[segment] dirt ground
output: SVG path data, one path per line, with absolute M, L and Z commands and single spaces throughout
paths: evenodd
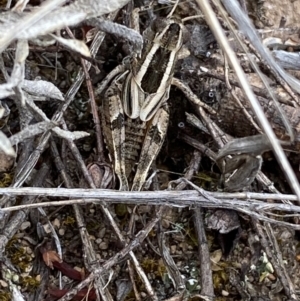
M 300 254 L 299 216 L 293 211 L 287 212 L 275 206 L 283 203 L 276 198 L 258 199 L 271 207 L 260 209 L 251 193 L 273 193 L 292 194 L 291 189 L 273 153 L 265 150 L 257 164 L 257 153 L 237 153 L 240 173 L 229 180 L 210 152 L 217 154 L 220 149 L 209 128 L 199 116 L 199 110 L 178 87 L 171 86 L 168 102 L 170 121 L 163 145 L 148 175 L 152 179 L 142 190 L 170 192 L 170 199 L 162 193 L 161 199 L 149 199 L 155 206 L 144 201 L 135 206 L 134 200 L 101 203 L 97 201 L 79 205 L 75 202 L 84 199 L 78 195 L 69 197 L 44 194 L 34 195 L 2 195 L 1 208 L 32 204 L 73 200 L 69 204 L 31 208 L 22 208 L 16 211 L 0 211 L 0 301 L 19 300 L 144 300 L 300 300 L 299 266 Z M 89 58 L 59 44 L 48 45 L 30 41 L 24 69 L 26 81 L 43 80 L 51 83 L 67 98 L 73 99 L 56 126 L 75 133 L 81 131 L 90 135 L 77 140 L 62 137 L 52 131 L 54 124 L 35 135 L 23 137 L 15 148 L 16 158 L 0 153 L 0 187 L 81 188 L 96 188 L 118 190 L 120 186 L 104 141 L 101 149 L 103 122 L 95 119 L 95 113 L 102 119 L 102 104 L 106 90 L 98 96 L 96 91 L 110 72 L 119 65 L 127 65 L 134 48 L 126 38 L 107 33 L 95 57 Z M 245 95 L 239 87 L 235 73 L 229 68 L 228 82 L 225 80 L 226 58 L 195 1 L 181 1 L 174 14 L 180 19 L 201 14 L 199 18 L 185 21 L 189 37 L 184 44 L 190 55 L 177 61 L 174 76 L 187 84 L 191 89 L 216 115 L 205 112 L 221 130 L 235 138 L 251 137 L 259 133 L 253 124 L 258 122 Z M 270 38 L 276 39 L 276 47 L 292 53 L 299 51 L 300 1 L 284 0 L 240 0 L 265 45 Z M 287 116 L 296 137 L 295 143 L 287 148 L 285 153 L 299 180 L 300 110 L 291 93 L 283 87 L 267 64 L 263 61 L 244 35 L 240 34 Z M 242 48 L 238 45 L 218 7 L 212 6 L 278 138 L 286 140 L 288 136 L 281 118 L 260 79 L 249 62 Z M 30 125 L 46 120 L 27 104 L 22 108 L 18 86 L 11 97 L 1 98 L 1 131 L 9 138 Z M 248 192 L 247 198 L 231 196 L 232 205 L 209 205 L 201 207 L 186 202 L 194 188 L 186 179 L 218 200 L 217 193 Z M 0 60 L 0 84 L 4 84 L 16 65 L 16 44 L 14 41 L 2 54 Z M 149 27 L 152 16 L 165 18 L 170 11 L 169 1 L 154 1 L 153 9 L 139 14 L 141 31 Z M 62 101 L 49 97 L 49 92 L 43 101 L 32 92 L 26 92 L 35 102 L 37 107 L 51 120 L 62 108 Z M 95 27 L 85 23 L 71 28 L 73 35 L 90 47 L 95 36 Z M 116 15 L 114 22 L 127 25 L 132 7 L 127 6 Z M 81 85 L 76 80 L 88 60 L 92 66 Z M 191 124 L 186 113 L 193 114 L 201 124 L 197 126 Z M 299 70 L 285 70 L 299 80 Z M 22 174 L 29 161 L 34 163 L 28 173 Z M 93 89 L 96 106 L 93 106 L 89 89 Z M 29 1 L 29 7 L 40 5 L 40 1 Z M 68 31 L 61 30 L 62 37 L 70 39 Z M 1 13 L 5 12 L 5 3 L 1 3 Z M 237 183 L 226 186 L 234 177 Z M 287 206 L 298 204 L 283 200 Z M 184 196 L 179 200 L 171 199 L 177 195 Z M 234 94 L 244 108 L 235 102 Z M 72 296 L 65 296 L 77 287 Z M 78 92 L 71 95 L 71 87 Z M 127 179 L 132 181 L 134 171 Z M 127 200 L 124 193 L 119 199 Z M 264 174 L 269 180 L 261 180 Z M 244 207 L 237 201 L 245 201 Z M 52 137 L 45 140 L 49 132 Z M 235 186 L 239 189 L 228 189 Z

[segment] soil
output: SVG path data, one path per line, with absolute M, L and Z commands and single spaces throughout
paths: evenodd
M 139 242 L 133 252 L 159 300 L 300 300 L 299 266 L 300 254 L 299 231 L 295 229 L 299 222 L 299 216 L 279 211 L 272 211 L 272 215 L 259 211 L 258 215 L 270 217 L 275 222 L 267 223 L 240 211 L 222 210 L 214 208 L 202 208 L 206 241 L 202 243 L 209 249 L 210 262 L 203 262 L 194 221 L 195 208 L 173 206 L 165 206 L 162 217 L 143 241 Z M 0 301 L 17 300 L 64 300 L 63 296 L 115 256 L 123 251 L 125 245 L 135 242 L 136 237 L 158 214 L 158 206 L 117 203 L 106 207 L 125 240 L 121 242 L 105 212 L 98 203 L 77 206 L 75 200 L 73 205 L 55 206 L 0 213 L 0 247 L 1 253 Z M 86 82 L 84 81 L 64 115 L 65 127 L 72 131 L 89 132 L 89 136 L 75 141 L 74 145 L 54 134 L 40 154 L 35 166 L 24 183 L 24 187 L 34 186 L 48 188 L 66 187 L 71 188 L 89 188 L 81 163 L 86 166 L 98 188 L 119 190 L 119 185 L 106 147 L 102 159 L 97 152 L 96 138 L 97 132 Z M 210 134 L 188 123 L 186 112 L 197 115 L 198 111 L 178 88 L 172 87 L 169 99 L 170 123 L 165 141 L 150 173 L 157 172 L 148 190 L 167 190 L 173 182 L 192 173 L 190 181 L 209 192 L 224 191 L 224 176 L 214 160 L 181 139 L 183 135 L 189 136 L 216 153 L 220 148 Z M 234 91 L 252 116 L 251 109 L 242 91 L 236 85 L 230 90 L 223 79 L 197 72 L 201 65 L 216 75 L 224 74 L 224 56 L 203 17 L 186 22 L 189 38 L 185 45 L 190 52 L 188 57 L 178 61 L 174 75 L 188 84 L 194 93 L 220 115 L 210 117 L 226 132 L 236 138 L 256 135 L 256 131 L 236 104 L 228 111 L 224 105 Z M 29 80 L 41 79 L 53 83 L 64 95 L 68 92 L 81 68 L 82 57 L 73 51 L 58 45 L 44 47 L 31 44 L 25 66 L 25 78 Z M 250 0 L 247 4 L 248 15 L 262 35 L 270 29 L 275 29 L 271 37 L 280 37 L 283 43 L 290 38 L 298 45 L 299 34 L 281 36 L 280 27 L 291 29 L 300 28 L 300 1 Z M 112 300 L 136 300 L 138 294 L 141 300 L 151 300 L 145 283 L 134 269 L 128 252 L 123 256 L 119 256 L 113 266 L 101 273 L 105 288 L 111 295 Z M 126 39 L 107 34 L 95 58 L 91 60 L 90 82 L 94 90 L 115 67 L 123 63 L 132 51 Z M 17 159 L 0 153 L 0 187 L 14 187 L 17 175 L 40 144 L 41 134 L 22 140 L 16 149 Z M 0 120 L 1 130 L 8 138 L 21 131 L 22 125 L 20 118 L 20 106 L 16 105 L 16 98 L 10 97 L 1 100 L 1 106 L 8 110 Z M 291 190 L 272 152 L 264 152 L 261 170 L 274 184 L 280 193 L 289 194 Z M 279 84 L 265 65 L 259 61 L 259 65 L 279 99 L 284 101 L 281 105 L 288 116 L 292 115 L 295 120 L 300 108 L 291 106 L 292 98 Z M 66 198 L 42 196 L 7 198 L 4 207 L 33 203 L 62 201 Z M 237 47 L 236 52 L 251 84 L 258 89 L 264 90 L 259 79 Z M 78 291 L 72 300 L 99 300 L 92 281 Z M 50 120 L 61 105 L 61 101 L 49 100 L 35 102 Z M 283 139 L 287 136 L 281 122 L 270 106 L 266 105 L 266 114 L 275 129 L 275 133 Z M 175 13 L 180 19 L 200 12 L 195 4 L 191 1 L 181 3 Z M 13 43 L 2 55 L 6 72 L 11 73 L 14 66 L 15 47 Z M 299 178 L 299 147 L 297 143 L 286 153 L 293 168 Z M 202 274 L 204 265 L 211 274 L 213 295 L 204 299 L 203 279 L 207 276 Z M 76 38 L 83 39 L 93 35 L 92 28 L 86 24 L 71 28 Z M 270 192 L 261 182 L 255 180 L 248 186 L 241 191 L 265 193 Z M 185 288 L 176 287 L 179 281 L 170 277 L 171 260 L 176 267 Z M 166 16 L 170 10 L 156 2 L 154 13 L 160 17 Z M 149 14 L 142 12 L 140 22 L 142 30 L 149 26 Z M 126 13 L 124 9 L 118 15 L 115 22 L 122 24 L 126 22 Z M 217 8 L 214 9 L 229 39 L 230 34 Z M 96 96 L 97 108 L 100 113 L 103 98 L 103 94 Z M 198 168 L 193 170 L 192 161 L 201 158 Z M 292 126 L 298 135 L 298 122 L 292 120 Z M 23 299 L 17 299 L 13 288 L 23 295 Z M 33 113 L 32 125 L 41 120 Z M 229 80 L 236 80 L 234 73 L 230 70 Z M 224 223 L 227 230 L 222 231 L 218 222 Z M 93 248 L 95 256 L 84 253 Z M 264 100 L 270 101 L 269 95 L 259 96 Z M 164 248 L 169 257 L 160 256 Z M 266 203 L 273 204 L 278 202 L 270 198 Z M 291 226 L 284 226 L 275 221 L 283 221 Z M 75 146 L 79 150 L 75 159 Z M 88 241 L 81 241 L 84 234 Z M 66 31 L 62 31 L 63 37 L 67 37 Z M 1 83 L 6 82 L 1 74 Z M 184 189 L 193 189 L 185 184 Z M 172 258 L 167 264 L 165 258 Z M 159 243 L 163 236 L 164 244 Z M 297 77 L 297 70 L 292 74 Z

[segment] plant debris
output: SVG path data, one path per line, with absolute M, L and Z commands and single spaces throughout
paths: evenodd
M 298 1 L 250 1 L 246 0 L 202 1 L 56 0 L 0 1 L 0 254 L 0 301 L 17 300 L 118 300 L 300 300 L 299 188 L 300 104 L 299 44 L 300 12 Z M 113 138 L 125 135 L 133 159 L 124 182 L 132 185 L 145 137 L 134 117 L 117 115 L 110 104 L 102 106 L 108 95 L 119 98 L 119 112 L 126 114 L 132 109 L 145 110 L 145 131 L 155 132 L 143 152 L 147 155 L 165 130 L 164 140 L 142 182 L 130 191 L 123 189 L 115 159 L 123 155 L 123 144 Z M 167 104 L 169 122 L 163 131 L 155 112 Z M 241 67 L 250 88 L 235 71 Z M 113 125 L 104 126 L 103 117 L 113 118 Z M 159 95 L 161 103 L 143 103 Z M 258 101 L 263 114 L 258 114 L 252 96 Z M 114 133 L 123 126 L 128 130 L 119 136 Z M 126 103 L 127 94 L 138 96 Z M 158 31 L 172 17 L 175 21 Z M 142 88 L 146 86 L 152 89 L 148 96 Z M 235 53 L 223 48 L 227 42 Z M 215 18 L 221 25 L 223 32 L 214 23 Z M 184 46 L 174 43 L 182 39 Z

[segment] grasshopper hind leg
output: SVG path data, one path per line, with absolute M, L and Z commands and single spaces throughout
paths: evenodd
M 103 119 L 105 119 L 104 130 L 105 138 L 109 152 L 113 157 L 114 166 L 114 170 L 120 182 L 120 190 L 125 191 L 129 191 L 128 179 L 127 181 L 125 162 L 125 120 L 123 108 L 120 97 L 120 93 L 119 89 L 117 85 L 112 85 L 105 94 L 103 105 L 103 112 L 104 114 Z

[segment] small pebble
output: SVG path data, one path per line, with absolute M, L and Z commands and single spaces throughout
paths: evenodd
M 3 280 L 0 279 L 0 286 L 6 288 L 4 287 L 8 287 L 8 283 Z
M 176 245 L 172 245 L 170 248 L 170 250 L 171 254 L 175 254 L 177 247 Z
M 61 225 L 61 223 L 59 219 L 57 218 L 56 217 L 52 223 L 53 227 L 57 229 L 59 229 Z
M 183 262 L 181 261 L 179 261 L 176 263 L 177 267 L 182 267 L 183 266 Z
M 179 244 L 180 247 L 183 252 L 186 252 L 188 248 L 188 244 L 185 242 L 183 242 Z
M 22 239 L 23 240 L 19 240 L 22 246 L 25 248 L 29 246 L 29 244 L 26 240 Z
M 249 274 L 248 281 L 248 282 L 253 283 L 254 281 L 254 277 L 250 275 Z
M 27 267 L 24 269 L 24 272 L 28 274 L 29 273 L 30 273 L 33 268 L 33 266 L 31 265 Z M 28 276 L 28 275 L 27 274 L 27 276 Z
M 65 229 L 61 228 L 60 228 L 58 232 L 59 235 L 62 236 L 65 234 Z
M 99 231 L 97 236 L 100 238 L 103 238 L 105 236 L 106 232 L 106 227 L 103 228 Z
M 24 236 L 23 239 L 24 240 L 28 243 L 27 244 L 33 245 L 37 245 L 38 243 L 36 240 L 29 236 Z
M 276 279 L 276 277 L 272 274 L 268 274 L 268 279 L 272 281 L 275 281 Z
M 44 230 L 46 234 L 47 234 L 51 233 L 51 229 L 49 225 L 50 224 L 46 224 L 44 225 L 43 226 Z
M 96 244 L 100 245 L 102 241 L 102 239 L 101 238 L 97 238 L 95 241 Z
M 106 242 L 101 242 L 99 246 L 100 249 L 103 250 L 107 250 L 108 248 L 108 243 Z
M 15 274 L 12 276 L 12 281 L 16 283 L 19 282 L 19 275 Z
M 229 292 L 228 292 L 224 290 L 222 290 L 222 296 L 226 297 L 229 296 Z
M 92 235 L 89 235 L 89 239 L 95 241 L 96 239 L 96 237 Z
M 288 241 L 292 239 L 292 235 L 291 231 L 287 230 L 284 231 L 283 230 L 279 237 L 280 240 L 283 241 Z
M 28 247 L 25 247 L 26 253 L 30 255 L 31 253 L 32 255 L 33 251 L 30 247 L 26 246 Z
M 31 225 L 32 224 L 28 221 L 22 223 L 20 228 L 22 231 L 30 227 Z

